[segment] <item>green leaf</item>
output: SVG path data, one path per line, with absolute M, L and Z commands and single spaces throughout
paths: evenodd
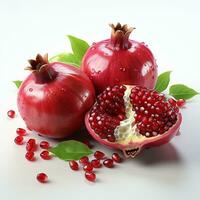
M 17 86 L 15 87 L 19 88 L 22 82 L 23 81 L 17 80 L 13 81 L 13 83 Z
M 155 88 L 156 91 L 160 93 L 161 92 L 162 92 L 166 89 L 167 89 L 168 86 L 170 81 L 170 77 L 171 71 L 167 71 L 163 73 L 158 76 Z
M 75 56 L 80 62 L 81 64 L 82 59 L 86 52 L 89 47 L 89 44 L 85 41 L 81 39 L 75 37 L 71 35 L 67 35 L 68 39 L 69 38 L 71 45 L 71 47 L 73 51 L 73 53 Z
M 50 62 L 61 62 L 73 65 L 73 66 L 80 67 L 81 62 L 77 59 L 75 55 L 71 53 L 61 53 L 49 59 Z
M 93 153 L 88 147 L 88 146 L 80 142 L 73 140 L 69 140 L 60 143 L 56 146 L 51 148 L 49 151 L 55 155 L 57 157 L 63 160 L 79 160 L 81 157 L 89 155 Z
M 186 100 L 192 98 L 194 96 L 199 94 L 198 92 L 193 89 L 186 86 L 187 85 L 179 84 L 175 84 L 171 86 L 169 92 L 169 94 L 175 98 L 176 99 L 182 99 Z

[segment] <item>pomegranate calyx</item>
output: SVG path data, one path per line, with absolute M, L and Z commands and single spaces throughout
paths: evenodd
M 109 24 L 109 26 L 110 26 L 112 30 L 111 35 L 111 43 L 115 48 L 118 47 L 116 48 L 126 49 L 130 48 L 131 44 L 129 41 L 129 37 L 132 32 L 135 28 L 131 27 L 128 27 L 127 24 L 123 25 L 122 25 L 119 23 L 118 22 L 116 26 L 113 24 Z
M 39 54 L 37 54 L 36 59 L 29 59 L 28 61 L 30 65 L 31 66 L 29 66 L 25 68 L 27 70 L 36 71 L 40 70 L 40 68 L 49 63 L 48 60 L 48 54 L 46 54 L 43 56 L 42 56 Z
M 29 70 L 33 72 L 37 79 L 37 83 L 46 83 L 55 79 L 57 75 L 56 71 L 51 68 L 49 64 L 48 58 L 48 54 L 46 54 L 43 56 L 42 56 L 39 54 L 38 53 L 35 60 L 33 59 L 28 60 L 30 66 L 26 67 L 25 70 Z

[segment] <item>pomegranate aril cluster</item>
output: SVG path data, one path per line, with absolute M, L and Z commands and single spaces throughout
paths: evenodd
M 91 160 L 91 162 L 87 156 L 80 158 L 79 162 L 82 167 L 83 171 L 85 171 L 85 178 L 89 181 L 93 182 L 96 180 L 96 176 L 95 171 L 103 166 L 107 167 L 108 168 L 113 168 L 114 166 L 114 162 L 118 163 L 122 162 L 122 159 L 118 153 L 113 153 L 112 158 L 106 158 L 108 157 L 104 155 L 106 154 L 101 151 L 96 151 L 93 155 L 94 157 L 95 158 Z M 71 169 L 75 171 L 79 170 L 79 165 L 77 161 L 73 160 L 72 160 L 68 162 Z
M 125 109 L 123 96 L 126 89 L 126 87 L 124 86 L 118 86 L 118 85 L 111 88 L 109 87 L 102 93 L 97 97 L 97 101 L 90 113 L 89 121 L 91 126 L 99 136 L 100 138 L 105 139 L 106 139 L 111 142 L 115 142 L 116 140 L 114 133 L 115 128 L 119 125 L 121 120 L 125 119 Z
M 119 86 L 117 85 L 113 87 L 107 87 L 105 91 L 100 94 L 97 98 L 97 102 L 103 110 L 107 113 L 111 115 L 117 115 L 120 113 L 125 113 L 124 102 L 123 98 L 126 87 L 124 86 Z
M 137 87 L 135 87 L 131 90 L 130 101 L 136 113 L 135 118 L 140 135 L 141 134 L 147 137 L 157 136 L 157 135 L 165 133 L 171 126 L 176 123 L 177 118 L 177 114 L 179 111 L 178 107 L 176 106 L 172 100 L 168 101 L 166 99 L 164 95 L 152 90 L 148 90 L 145 88 Z

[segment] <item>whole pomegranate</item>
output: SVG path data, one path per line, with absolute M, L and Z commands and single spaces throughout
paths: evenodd
M 97 101 L 86 115 L 85 122 L 87 129 L 94 138 L 101 143 L 111 147 L 121 149 L 127 157 L 131 156 L 132 157 L 136 156 L 144 148 L 161 145 L 168 142 L 178 132 L 182 119 L 182 117 L 177 106 L 170 103 L 163 94 L 160 94 L 153 90 L 138 86 L 122 85 L 117 85 L 112 87 L 108 87 L 97 97 Z
M 28 128 L 35 131 L 44 136 L 55 138 L 63 138 L 71 134 L 80 129 L 81 126 L 84 121 L 84 115 L 90 108 L 94 102 L 95 96 L 95 92 L 92 83 L 86 75 L 81 70 L 69 65 L 57 62 L 49 63 L 47 54 L 43 57 L 38 54 L 35 60 L 29 60 L 30 65 L 27 69 L 31 70 L 32 73 L 24 80 L 19 89 L 18 96 L 18 108 L 20 113 Z
M 130 28 L 126 25 L 121 26 L 119 22 L 115 27 L 112 23 L 111 25 L 112 31 L 111 38 L 94 44 L 89 48 L 85 55 L 83 59 L 81 68 L 89 77 L 92 81 L 96 89 L 97 93 L 102 92 L 105 88 L 109 86 L 113 86 L 117 84 L 136 85 L 143 86 L 149 88 L 154 88 L 156 82 L 157 76 L 157 65 L 153 55 L 149 49 L 145 44 L 129 39 L 129 35 L 130 35 L 134 28 Z

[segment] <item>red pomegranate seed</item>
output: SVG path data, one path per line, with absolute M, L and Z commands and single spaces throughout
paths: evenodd
M 40 147 L 43 149 L 48 149 L 50 146 L 49 142 L 45 141 L 41 141 L 40 143 Z
M 70 162 L 69 160 L 69 165 L 71 169 L 77 171 L 79 169 L 79 165 L 78 164 L 75 160 L 71 160 Z
M 17 136 L 14 140 L 14 142 L 18 145 L 22 145 L 23 143 L 23 137 L 21 136 Z
M 84 165 L 83 170 L 87 172 L 92 172 L 93 170 L 93 165 L 90 163 L 86 163 L 88 164 Z
M 177 101 L 177 106 L 181 108 L 182 107 L 184 106 L 185 102 L 185 100 L 184 99 L 180 99 L 178 100 Z
M 46 183 L 48 180 L 48 176 L 44 173 L 39 173 L 37 176 L 37 180 L 42 183 Z
M 104 166 L 108 168 L 112 168 L 114 165 L 113 164 L 113 160 L 111 159 L 106 159 L 105 161 L 104 159 L 104 163 L 103 161 Z
M 22 128 L 17 128 L 16 133 L 21 136 L 25 136 L 26 134 L 26 130 Z
M 176 106 L 176 102 L 177 104 L 176 100 L 175 100 L 171 98 L 167 101 L 171 104 L 171 105 Z
M 83 165 L 87 164 L 89 162 L 89 158 L 86 156 L 82 156 L 84 157 L 80 158 L 79 163 Z
M 91 172 L 86 172 L 85 175 L 85 177 L 88 181 L 95 182 L 96 178 L 96 177 L 95 173 Z
M 37 146 L 36 143 L 35 139 L 29 139 L 27 143 L 26 144 L 26 150 L 28 151 L 32 151 L 32 152 L 36 151 Z
M 45 160 L 50 160 L 51 158 L 50 154 L 49 156 L 49 151 L 45 151 L 47 150 L 43 151 L 40 153 L 40 157 Z
M 28 152 L 25 154 L 25 158 L 30 161 L 34 161 L 35 160 L 34 156 L 34 152 Z
M 14 118 L 15 116 L 15 111 L 13 110 L 9 110 L 7 113 L 8 117 L 10 118 Z
M 94 153 L 94 157 L 97 159 L 103 159 L 105 155 L 104 153 L 100 151 L 97 151 Z
M 112 155 L 112 159 L 114 162 L 121 163 L 122 161 L 122 159 L 118 153 L 113 153 Z
M 100 161 L 101 160 L 95 159 L 91 161 L 91 165 L 92 164 L 94 168 L 100 168 L 102 165 Z

